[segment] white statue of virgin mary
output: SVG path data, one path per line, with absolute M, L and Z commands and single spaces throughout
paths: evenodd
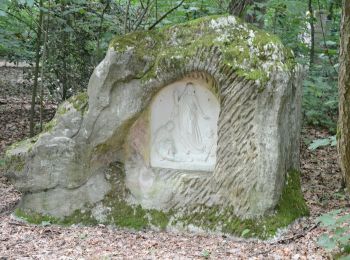
M 204 82 L 198 83 L 197 81 L 183 80 L 174 83 L 160 92 L 152 105 L 151 124 L 152 124 L 151 145 L 151 165 L 154 167 L 159 167 L 176 169 L 199 170 L 212 170 L 215 165 L 217 134 L 217 124 L 219 112 L 219 104 L 217 99 L 206 86 Z
M 182 146 L 186 148 L 186 153 L 202 153 L 205 149 L 205 144 L 203 140 L 202 134 L 199 123 L 201 119 L 209 120 L 209 117 L 205 115 L 200 105 L 200 103 L 196 94 L 196 90 L 192 82 L 188 82 L 185 87 L 183 91 L 178 90 L 180 89 L 175 89 L 173 93 L 174 97 L 174 108 L 172 117 L 175 122 L 176 130 L 180 137 L 180 140 L 182 140 Z

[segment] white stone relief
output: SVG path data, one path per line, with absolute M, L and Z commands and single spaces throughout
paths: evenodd
M 151 166 L 155 167 L 177 169 L 210 171 L 214 170 L 216 159 L 217 131 L 217 124 L 220 106 L 216 97 L 205 86 L 205 82 L 201 80 L 184 79 L 168 86 L 159 93 L 153 102 L 151 108 Z

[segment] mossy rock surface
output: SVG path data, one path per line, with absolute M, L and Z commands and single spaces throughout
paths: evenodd
M 238 18 L 231 16 L 209 16 L 182 24 L 166 27 L 157 31 L 140 31 L 132 33 L 126 36 L 118 36 L 114 38 L 109 46 L 119 52 L 124 52 L 130 48 L 134 48 L 136 56 L 143 58 L 148 56 L 155 57 L 155 62 L 152 67 L 145 73 L 139 77 L 146 80 L 156 76 L 158 70 L 164 66 L 168 66 L 169 61 L 174 69 L 180 69 L 187 65 L 200 49 L 210 52 L 214 49 L 220 52 L 223 62 L 228 68 L 233 70 L 239 75 L 247 79 L 256 81 L 263 86 L 268 80 L 271 72 L 278 70 L 291 71 L 296 65 L 292 51 L 285 48 L 278 37 L 258 29 L 251 25 L 244 23 Z
M 285 228 L 295 220 L 301 217 L 308 216 L 309 212 L 302 193 L 300 183 L 300 173 L 297 171 L 291 171 L 288 175 L 285 187 L 275 211 L 272 215 L 264 216 L 254 219 L 241 219 L 235 216 L 230 208 L 222 209 L 215 207 L 210 208 L 204 207 L 196 212 L 178 212 L 174 211 L 164 212 L 156 210 L 147 210 L 138 205 L 133 206 L 126 203 L 122 198 L 123 193 L 119 190 L 119 186 L 115 185 L 103 201 L 103 205 L 109 209 L 102 223 L 138 230 L 145 229 L 172 230 L 174 226 L 186 230 L 189 225 L 196 227 L 200 230 L 211 232 L 238 236 L 242 236 L 246 238 L 255 237 L 262 239 L 269 239 L 276 235 L 279 230 Z M 102 222 L 95 218 L 91 210 L 91 206 L 86 209 L 77 210 L 71 215 L 62 219 L 36 213 L 29 212 L 25 212 L 19 209 L 15 210 L 15 215 L 33 224 L 50 224 L 68 225 L 80 223 L 86 225 L 95 225 Z M 109 180 L 115 184 L 121 176 L 114 176 Z
M 88 91 L 74 96 L 60 106 L 55 117 L 35 140 L 14 145 L 8 153 L 9 176 L 17 188 L 24 193 L 16 214 L 34 223 L 51 222 L 65 225 L 75 223 L 92 224 L 101 223 L 136 229 L 144 228 L 189 230 L 196 227 L 207 232 L 218 232 L 248 237 L 268 238 L 274 235 L 279 228 L 286 226 L 297 218 L 308 214 L 300 189 L 299 176 L 293 169 L 298 169 L 299 162 L 301 74 L 291 51 L 283 47 L 279 39 L 231 16 L 213 16 L 152 31 L 142 31 L 115 37 L 112 41 L 105 58 L 95 69 L 89 81 Z M 151 167 L 150 157 L 152 105 L 161 91 L 174 83 L 189 81 L 212 93 L 220 109 L 217 121 L 217 142 L 215 166 L 208 171 Z

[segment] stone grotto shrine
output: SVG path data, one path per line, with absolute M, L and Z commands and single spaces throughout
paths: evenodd
M 54 118 L 38 136 L 12 145 L 6 154 L 6 175 L 24 195 L 14 214 L 31 222 L 40 223 L 44 220 L 53 223 L 113 224 L 133 228 L 153 228 L 157 229 L 211 231 L 240 235 L 244 229 L 247 236 L 267 237 L 300 216 L 308 213 L 301 193 L 298 173 L 299 163 L 301 72 L 291 51 L 283 47 L 279 39 L 242 22 L 233 16 L 214 16 L 152 31 L 140 31 L 116 37 L 111 42 L 105 58 L 95 69 L 90 79 L 87 92 L 74 96 L 60 106 Z

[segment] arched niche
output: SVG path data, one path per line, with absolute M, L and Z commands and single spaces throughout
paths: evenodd
M 202 79 L 186 78 L 175 82 L 163 88 L 152 101 L 150 109 L 150 167 L 158 168 L 203 171 L 214 171 L 216 160 L 217 136 L 217 129 L 220 106 L 218 99 L 212 92 L 206 81 Z
M 218 122 L 220 107 L 216 82 L 206 73 L 192 73 L 181 79 L 163 87 L 153 97 L 149 105 L 135 121 L 129 130 L 125 145 L 126 156 L 125 160 L 126 186 L 130 193 L 129 201 L 141 205 L 145 208 L 153 208 L 167 210 L 177 205 L 188 204 L 197 201 L 203 185 L 212 178 L 216 164 L 218 133 Z

